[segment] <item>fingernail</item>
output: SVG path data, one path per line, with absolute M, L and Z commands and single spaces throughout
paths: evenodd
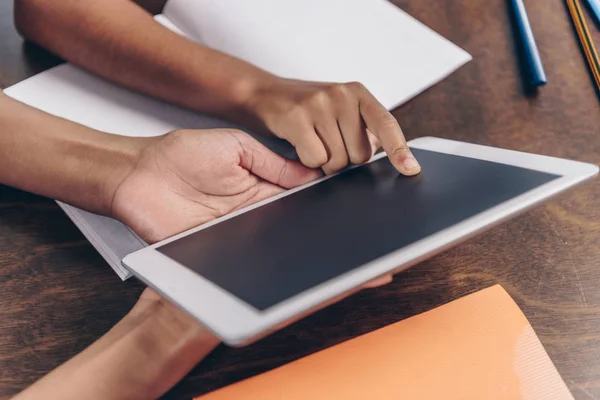
M 417 161 L 413 156 L 409 156 L 405 158 L 403 162 L 403 166 L 409 171 L 414 171 L 420 169 L 420 166 Z

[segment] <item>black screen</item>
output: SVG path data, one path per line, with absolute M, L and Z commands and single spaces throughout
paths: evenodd
M 415 177 L 402 177 L 393 167 L 387 158 L 353 169 L 313 186 L 160 247 L 158 251 L 194 271 L 255 308 L 263 310 L 312 287 L 421 239 L 552 180 L 558 176 L 522 168 L 458 156 L 415 149 L 414 153 L 422 166 L 422 173 Z

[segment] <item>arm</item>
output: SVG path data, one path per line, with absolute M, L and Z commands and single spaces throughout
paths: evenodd
M 151 140 L 107 134 L 55 117 L 27 106 L 11 99 L 0 92 L 0 183 L 63 201 L 93 212 L 106 215 L 111 215 L 112 198 L 121 181 L 128 175 L 133 168 L 140 150 Z
M 105 335 L 85 350 L 59 367 L 15 397 L 16 400 L 30 400 L 56 398 L 68 400 L 85 398 L 90 400 L 99 399 L 125 400 L 130 399 L 154 399 L 160 397 L 180 380 L 199 362 L 218 345 L 218 339 L 186 314 L 147 289 L 132 310 L 114 327 Z
M 305 168 L 299 163 L 286 160 L 267 149 L 250 136 L 236 130 L 199 130 L 175 131 L 153 138 L 136 138 L 109 134 L 95 130 L 58 118 L 15 101 L 0 92 L 0 183 L 56 199 L 95 213 L 113 217 L 129 226 L 146 241 L 154 242 L 206 222 L 242 207 L 319 177 L 319 172 Z
M 150 14 L 130 0 L 61 0 L 60 5 L 56 2 L 45 0 L 16 0 L 15 5 L 15 24 L 22 35 L 69 61 L 112 81 L 141 92 L 188 108 L 229 118 L 233 117 L 259 85 L 266 83 L 272 76 L 249 64 L 181 37 L 155 22 Z
M 195 43 L 172 32 L 154 21 L 151 15 L 129 0 L 62 0 L 58 2 L 47 0 L 15 0 L 15 21 L 20 32 L 26 37 L 71 62 L 119 84 L 178 105 L 238 122 L 258 131 L 270 132 L 294 145 L 303 164 L 312 168 L 322 167 L 326 173 L 335 172 L 350 163 L 359 164 L 369 160 L 378 138 L 397 170 L 406 175 L 414 175 L 421 170 L 407 145 L 396 119 L 360 83 L 316 83 L 279 78 L 243 61 Z

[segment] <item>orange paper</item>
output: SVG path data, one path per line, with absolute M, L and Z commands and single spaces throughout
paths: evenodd
M 238 399 L 253 400 L 363 399 L 376 400 L 400 399 L 491 400 L 495 399 L 560 400 L 573 398 L 524 315 L 503 288 L 497 285 L 462 298 L 432 310 L 326 349 L 273 370 L 202 396 L 202 400 Z

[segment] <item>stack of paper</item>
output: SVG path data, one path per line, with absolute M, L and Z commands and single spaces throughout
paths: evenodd
M 156 18 L 159 22 L 189 38 L 251 62 L 269 71 L 285 77 L 318 81 L 361 81 L 388 109 L 400 105 L 448 75 L 471 59 L 468 54 L 391 4 L 384 0 L 257 0 L 250 2 L 243 0 L 169 0 L 163 15 Z M 152 136 L 164 134 L 174 129 L 232 127 L 231 124 L 181 109 L 113 85 L 66 63 L 5 90 L 5 94 L 47 112 L 105 132 L 134 136 Z M 123 280 L 131 275 L 121 265 L 120 261 L 124 256 L 145 246 L 144 242 L 119 222 L 87 213 L 61 203 L 64 210 Z M 294 157 L 290 149 L 274 142 L 267 145 L 285 156 Z

